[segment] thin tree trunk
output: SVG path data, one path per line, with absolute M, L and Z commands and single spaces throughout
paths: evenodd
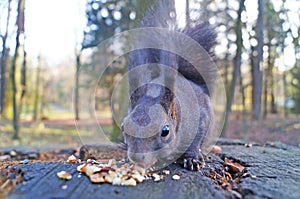
M 80 119 L 79 114 L 79 80 L 80 64 L 81 66 L 80 59 L 80 53 L 77 53 L 76 56 L 76 65 L 75 82 L 75 92 L 74 97 L 75 119 L 78 120 Z
M 246 104 L 245 87 L 243 84 L 243 78 L 241 74 L 240 77 L 240 90 L 242 97 L 242 126 L 244 138 L 245 141 L 248 141 L 249 137 L 248 133 L 247 116 Z M 242 73 L 240 72 L 239 72 L 240 74 Z
M 225 87 L 228 91 L 229 87 L 229 83 L 228 76 L 230 64 L 229 57 L 230 53 L 229 55 L 230 42 L 228 38 L 227 37 L 227 42 L 228 40 L 226 47 L 226 51 L 224 61 L 225 59 L 224 70 L 224 79 Z M 226 7 L 225 11 L 226 19 L 226 33 L 225 33 L 228 37 L 230 30 L 229 32 L 229 27 L 230 17 L 228 13 L 229 9 L 229 7 L 228 0 L 226 0 Z
M 270 87 L 269 80 L 270 82 L 271 72 L 271 45 L 270 41 L 271 37 L 268 36 L 269 41 L 268 44 L 268 53 L 267 68 L 265 69 L 264 80 L 264 99 L 263 114 L 263 118 L 265 119 L 267 115 L 268 111 L 268 90 Z
M 33 119 L 35 122 L 38 118 L 38 109 L 40 94 L 40 80 L 41 64 L 41 56 L 38 56 L 38 63 L 36 71 L 36 81 L 34 95 L 34 106 L 33 115 Z
M 275 102 L 274 89 L 275 89 L 274 86 L 274 76 L 273 71 L 274 65 L 273 67 L 274 63 L 274 60 L 273 60 L 270 66 L 271 66 L 270 71 L 270 98 L 271 96 L 270 105 L 270 112 L 274 114 L 275 113 L 277 113 L 277 110 Z
M 27 61 L 26 63 L 27 54 L 24 48 L 23 51 L 24 49 L 23 54 L 23 60 L 21 72 L 21 93 L 19 107 L 19 117 L 22 111 L 23 107 L 23 106 L 25 102 L 26 86 L 26 69 Z
M 236 37 L 237 35 L 236 43 L 237 47 L 236 54 L 234 60 L 234 65 L 233 76 L 232 78 L 230 87 L 227 93 L 227 97 L 226 114 L 224 120 L 224 127 L 222 131 L 222 136 L 224 137 L 226 136 L 227 124 L 229 116 L 231 111 L 231 107 L 233 102 L 234 97 L 234 93 L 237 80 L 238 79 L 240 75 L 241 59 L 243 45 L 242 34 L 242 29 L 241 14 L 244 8 L 244 1 L 246 0 L 241 0 L 239 7 L 238 13 L 238 17 L 236 21 L 235 29 Z
M 7 70 L 9 54 L 9 48 L 8 50 L 5 46 L 4 48 L 5 44 L 6 43 L 3 43 L 3 47 L 4 47 L 2 52 L 1 61 L 1 74 L 0 91 L 0 115 L 4 116 L 5 114 L 5 110 L 6 94 L 6 90 L 7 74 Z
M 26 69 L 27 61 L 26 63 L 27 54 L 25 50 L 25 46 L 24 42 L 26 41 L 23 41 L 23 49 L 23 61 L 21 71 L 21 91 L 19 107 L 19 115 L 21 114 L 25 98 L 26 90 Z M 25 11 L 25 0 L 20 0 L 20 7 L 18 11 L 20 16 L 19 22 L 20 34 L 24 33 L 23 34 L 24 39 L 25 37 Z
M 256 120 L 260 119 L 261 117 L 261 104 L 262 98 L 261 100 L 262 92 L 262 74 L 261 70 L 260 70 L 263 57 L 264 34 L 264 22 L 263 24 L 264 16 L 264 4 L 263 0 L 258 0 L 258 9 L 259 11 L 257 21 L 257 37 L 258 45 L 256 51 L 257 49 L 257 56 L 254 63 L 253 68 L 253 88 L 252 93 L 253 107 L 252 118 Z
M 13 60 L 11 71 L 10 77 L 11 75 L 12 88 L 12 92 L 13 110 L 13 126 L 14 130 L 13 139 L 18 139 L 19 137 L 19 122 L 17 104 L 17 91 L 16 74 L 16 64 L 19 56 L 18 54 L 19 46 L 19 42 L 17 38 L 17 40 L 15 54 Z M 18 39 L 18 36 L 17 37 Z
M 286 75 L 286 71 L 283 71 L 283 97 L 284 105 L 283 110 L 284 108 L 283 112 L 285 119 L 288 115 L 288 112 L 287 107 L 288 109 L 287 104 L 287 84 Z
M 18 110 L 19 112 L 17 105 L 17 89 L 16 76 L 16 72 L 17 62 L 19 58 L 20 42 L 20 36 L 23 32 L 24 34 L 24 6 L 25 0 L 19 0 L 18 5 L 17 27 L 16 44 L 15 52 L 12 63 L 11 76 L 12 83 L 13 97 L 13 124 L 14 130 L 13 139 L 19 139 L 19 115 Z
M 4 115 L 4 111 L 6 96 L 6 88 L 7 72 L 9 53 L 9 48 L 6 47 L 6 45 L 8 34 L 8 28 L 10 17 L 11 5 L 11 1 L 13 0 L 8 0 L 7 15 L 5 30 L 4 36 L 0 37 L 2 38 L 2 54 L 0 64 L 1 64 L 0 71 L 1 69 L 0 93 L 0 114 L 3 115 Z
M 190 27 L 191 25 L 190 10 L 189 0 L 186 0 L 186 4 L 185 2 L 186 6 L 185 13 L 186 27 Z

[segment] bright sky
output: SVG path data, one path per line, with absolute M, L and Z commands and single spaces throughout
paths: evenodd
M 85 10 L 86 0 L 26 0 L 25 15 L 25 23 L 26 41 L 25 46 L 28 54 L 31 58 L 36 59 L 39 53 L 48 64 L 58 64 L 63 61 L 70 60 L 74 55 L 76 41 L 81 41 L 83 36 L 83 31 L 86 25 Z M 184 1 L 180 0 L 176 1 L 176 5 L 184 15 L 185 5 Z M 184 18 L 180 21 L 183 22 Z
M 46 60 L 48 64 L 56 64 L 64 60 L 69 60 L 73 56 L 74 56 L 76 41 L 81 41 L 84 28 L 86 24 L 85 13 L 85 7 L 86 1 L 82 0 L 26 0 L 25 11 L 26 15 L 25 20 L 26 43 L 25 44 L 28 54 L 32 58 L 36 58 L 40 53 L 45 60 Z
M 25 15 L 25 23 L 26 41 L 25 46 L 30 57 L 34 59 L 40 54 L 41 54 L 48 64 L 57 64 L 63 61 L 70 60 L 74 55 L 76 41 L 81 42 L 83 34 L 83 30 L 86 24 L 85 11 L 86 0 L 26 0 Z M 178 15 L 184 15 L 185 9 L 185 1 L 181 0 L 176 0 L 176 7 L 179 11 Z M 289 9 L 299 9 L 299 7 L 296 0 L 289 0 Z M 254 11 L 257 9 L 252 2 L 254 0 L 247 0 L 246 3 L 248 8 L 252 6 Z M 293 23 L 299 24 L 299 15 L 291 18 L 297 21 Z M 180 17 L 179 23 L 184 23 L 184 17 Z M 272 0 L 276 2 L 280 0 Z M 295 54 L 293 52 L 289 54 Z

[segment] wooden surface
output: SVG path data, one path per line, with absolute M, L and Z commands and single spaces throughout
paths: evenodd
M 157 182 L 150 180 L 145 181 L 135 187 L 114 186 L 107 184 L 92 184 L 86 176 L 80 175 L 76 170 L 77 165 L 60 162 L 41 162 L 24 165 L 18 165 L 25 173 L 24 178 L 27 183 L 18 185 L 14 188 L 13 192 L 8 195 L 7 198 L 26 198 L 30 199 L 37 198 L 137 198 L 240 198 L 287 198 L 300 199 L 300 149 L 296 147 L 288 146 L 281 144 L 275 144 L 264 146 L 259 146 L 245 147 L 243 142 L 224 141 L 220 143 L 223 151 L 217 156 L 210 155 L 211 159 L 207 161 L 207 167 L 198 172 L 186 171 L 176 164 L 169 165 L 168 168 L 171 172 L 163 181 Z M 216 185 L 214 180 L 207 177 L 204 174 L 213 168 L 218 169 L 222 169 L 225 156 L 239 162 L 246 167 L 247 171 L 252 177 L 242 178 L 239 183 L 236 192 L 232 192 L 222 189 L 220 185 Z M 71 181 L 65 181 L 57 178 L 56 173 L 64 169 L 74 175 Z M 179 174 L 182 178 L 177 181 L 171 179 L 172 174 Z

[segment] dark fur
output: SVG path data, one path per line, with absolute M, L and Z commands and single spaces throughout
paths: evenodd
M 128 116 L 124 120 L 123 132 L 126 144 L 128 145 L 128 154 L 130 159 L 146 167 L 150 166 L 158 160 L 175 152 L 175 148 L 180 151 L 180 146 L 184 141 L 184 132 L 177 132 L 180 122 L 180 108 L 175 95 L 169 88 L 173 89 L 172 78 L 165 74 L 164 78 L 169 83 L 168 88 L 160 85 L 155 85 L 150 83 L 136 89 L 139 80 L 144 79 L 154 79 L 162 75 L 162 71 L 154 65 L 145 69 L 141 75 L 129 75 L 130 96 L 130 107 Z M 183 156 L 185 160 L 185 167 L 192 170 L 198 170 L 199 164 L 199 149 L 207 133 L 212 117 L 212 108 L 210 102 L 209 92 L 206 83 L 212 82 L 205 82 L 200 73 L 186 60 L 181 57 L 170 52 L 157 49 L 142 49 L 133 51 L 129 54 L 128 67 L 129 72 L 139 65 L 150 63 L 159 63 L 175 69 L 189 81 L 196 94 L 200 115 L 200 121 L 196 137 Z M 195 40 L 211 55 L 215 42 L 216 35 L 207 22 L 191 28 L 178 29 L 175 18 L 170 16 L 166 11 L 167 4 L 160 1 L 148 12 L 140 22 L 140 27 L 158 27 L 180 32 L 190 37 Z M 139 131 L 138 127 L 144 127 L 152 123 L 149 113 L 150 108 L 155 105 L 162 106 L 166 114 L 161 114 L 159 119 L 166 122 L 170 127 L 170 135 L 166 138 L 161 138 L 159 130 L 162 127 L 157 127 L 158 131 L 155 136 L 147 138 L 139 138 L 129 135 L 127 131 Z M 212 81 L 216 71 L 208 68 L 205 70 L 211 76 L 208 81 Z M 154 97 L 148 96 L 146 92 L 153 91 L 160 91 L 158 96 Z M 160 153 L 150 154 L 148 153 L 161 149 Z M 198 55 L 191 51 L 190 53 L 197 58 Z M 154 38 L 163 42 L 163 38 Z M 183 104 L 186 106 L 191 106 L 191 104 Z M 164 150 L 167 144 L 169 148 Z M 142 39 L 137 42 L 143 42 Z

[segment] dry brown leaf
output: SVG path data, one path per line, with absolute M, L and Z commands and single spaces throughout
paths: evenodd
M 241 172 L 246 168 L 240 164 L 236 162 L 234 162 L 226 158 L 225 157 L 224 163 L 224 167 L 228 167 L 228 168 L 230 172 L 235 173 Z

